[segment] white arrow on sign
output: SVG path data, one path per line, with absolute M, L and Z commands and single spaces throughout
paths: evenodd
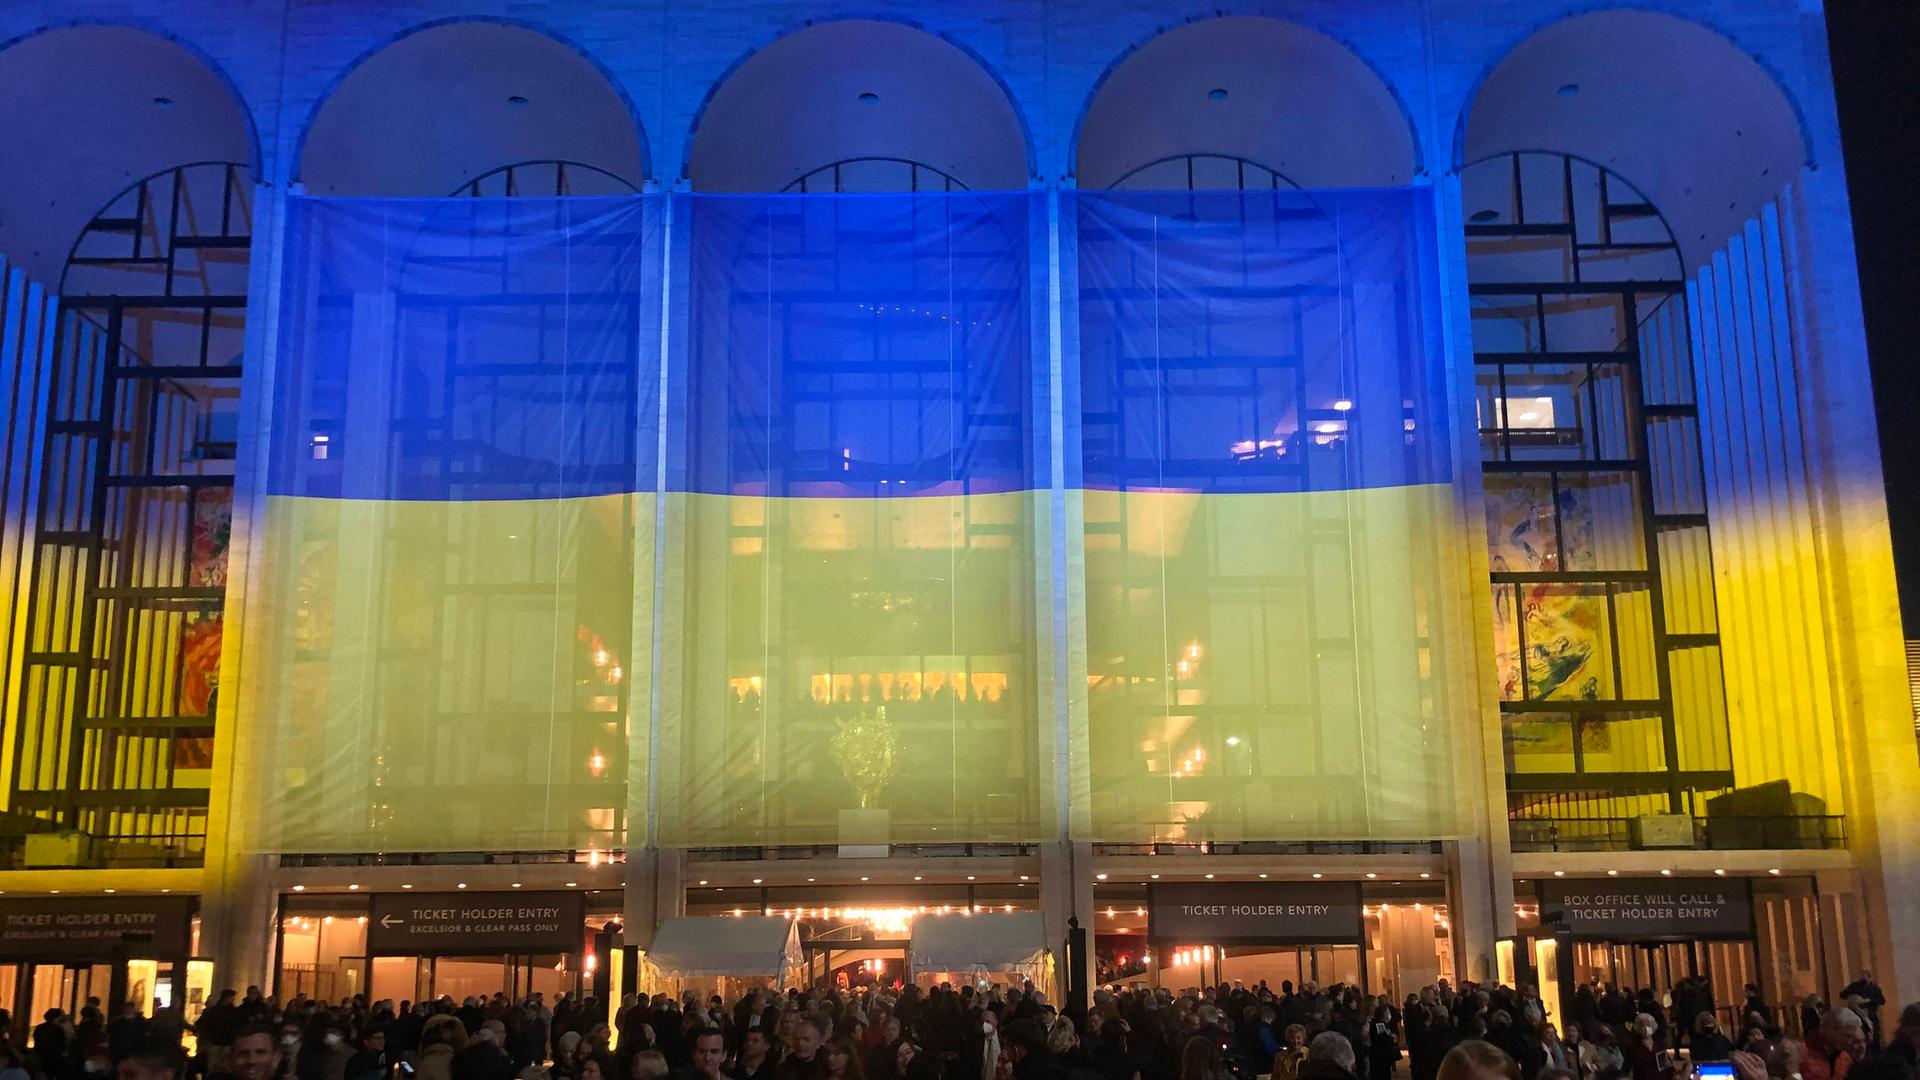
M 383 928 L 391 929 L 391 927 L 397 924 L 403 924 L 405 920 L 396 919 L 390 915 L 384 915 L 380 921 Z

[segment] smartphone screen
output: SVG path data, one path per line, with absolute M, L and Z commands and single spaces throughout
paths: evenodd
M 1732 1080 L 1735 1076 L 1735 1070 L 1733 1064 L 1729 1061 L 1710 1061 L 1698 1063 L 1697 1068 L 1698 1076 L 1703 1080 Z

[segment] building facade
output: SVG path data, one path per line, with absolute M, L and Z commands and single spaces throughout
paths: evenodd
M 1820 12 L 1804 3 L 1277 2 L 1217 12 L 1093 0 L 977 7 L 605 4 L 24 2 L 0 12 L 0 254 L 5 256 L 5 827 L 0 900 L 20 922 L 94 910 L 126 934 L 0 941 L 15 1016 L 101 991 L 192 1006 L 215 983 L 336 997 L 611 986 L 669 917 L 796 917 L 814 976 L 896 974 L 918 915 L 1040 911 L 1054 953 L 1077 920 L 1100 979 L 1345 978 L 1407 991 L 1434 979 L 1601 977 L 1641 986 L 1708 971 L 1728 1004 L 1752 981 L 1775 1003 L 1831 993 L 1870 967 L 1893 994 L 1920 986 L 1920 793 L 1837 126 Z M 411 896 L 540 897 L 559 928 L 518 948 L 451 931 L 443 948 L 394 941 Z M 1175 916 L 1215 899 L 1348 910 L 1347 930 L 1189 926 Z M 1640 910 L 1638 928 L 1578 909 Z

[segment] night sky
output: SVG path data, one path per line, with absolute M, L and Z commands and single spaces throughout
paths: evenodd
M 1920 418 L 1914 407 L 1920 400 L 1920 258 L 1920 65 L 1915 65 L 1913 43 L 1920 40 L 1920 5 L 1904 0 L 1827 0 L 1827 17 L 1859 263 L 1880 438 L 1907 637 L 1920 634 Z

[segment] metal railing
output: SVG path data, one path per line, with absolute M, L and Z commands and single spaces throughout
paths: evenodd
M 1512 850 L 1526 852 L 1620 851 L 1650 849 L 1741 850 L 1839 850 L 1848 846 L 1844 815 L 1783 815 L 1749 816 L 1718 815 L 1692 818 L 1691 844 L 1644 842 L 1640 834 L 1641 817 L 1515 817 L 1508 821 Z
M 687 849 L 689 861 L 700 862 L 772 861 L 838 857 L 838 845 L 787 845 L 783 846 L 747 846 L 701 847 Z M 1026 857 L 1037 855 L 1038 845 L 1019 843 L 953 843 L 949 844 L 892 844 L 889 848 L 889 857 L 936 858 L 1009 857 Z
M 1440 841 L 1363 841 L 1320 840 L 1316 841 L 1213 841 L 1094 844 L 1096 855 L 1120 857 L 1135 856 L 1200 855 L 1207 856 L 1286 855 L 1437 855 L 1442 850 Z

